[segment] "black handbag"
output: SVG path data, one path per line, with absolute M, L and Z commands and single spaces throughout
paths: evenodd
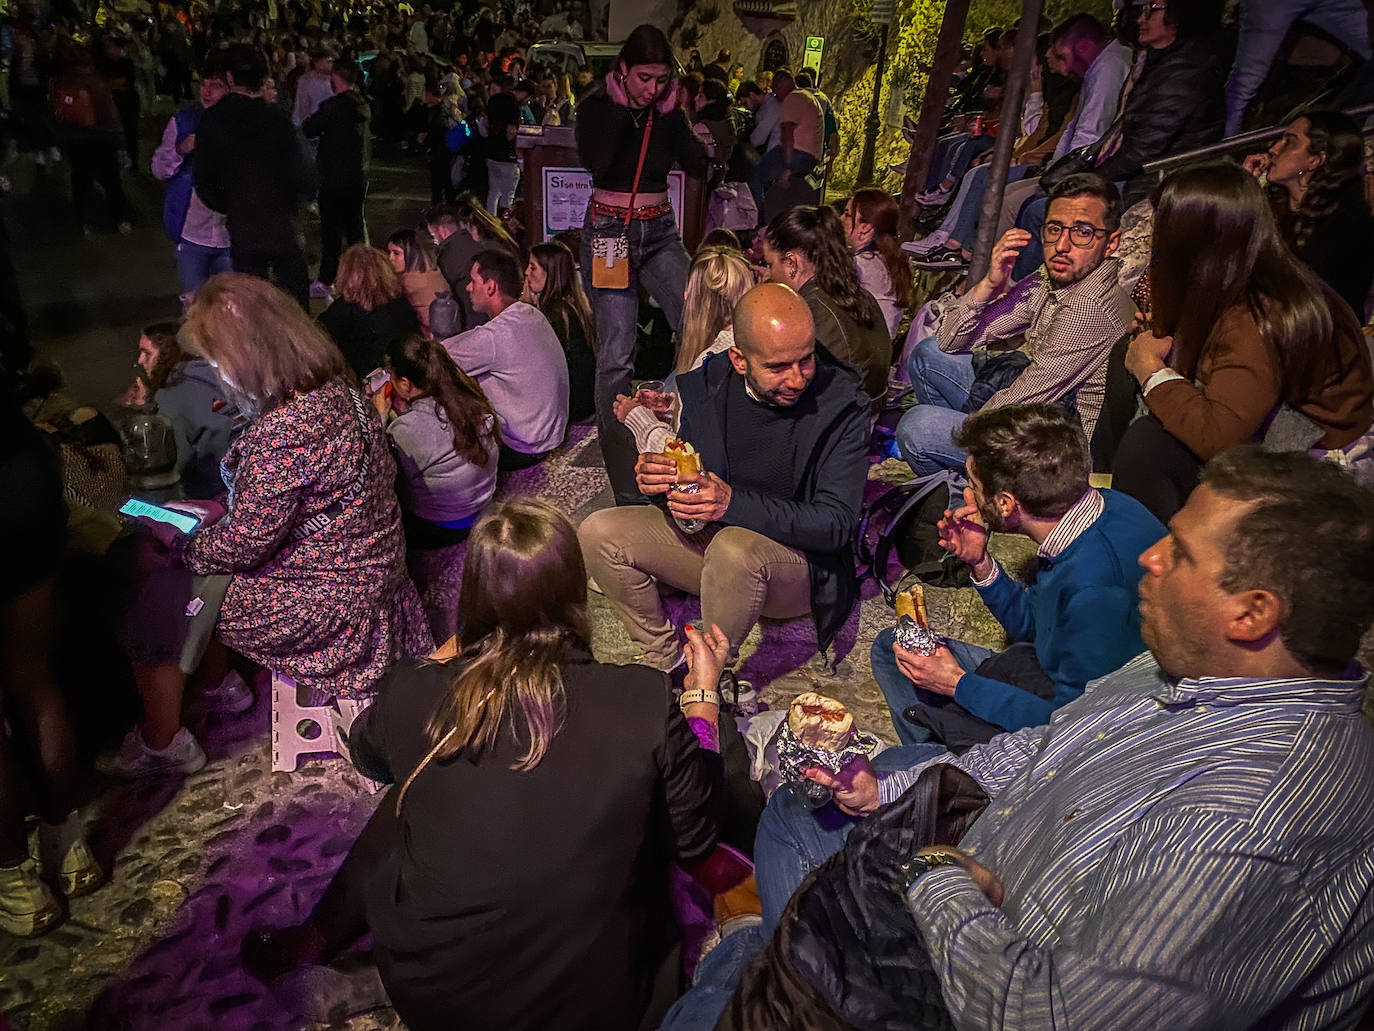
M 1069 176 L 1092 170 L 1095 166 L 1097 143 L 1085 145 L 1068 152 L 1056 160 L 1041 173 L 1039 180 L 1039 189 L 1047 193 Z
M 716 1027 L 718 1031 L 948 1031 L 954 1027 L 944 1000 L 940 981 L 906 905 L 898 867 L 921 846 L 957 843 L 990 801 L 974 779 L 950 764 L 929 766 L 900 798 L 870 815 L 851 831 L 843 848 L 804 879 L 783 910 L 773 938 L 745 971 L 740 984 Z

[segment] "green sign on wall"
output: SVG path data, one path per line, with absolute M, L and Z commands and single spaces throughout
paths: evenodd
M 805 49 L 801 67 L 812 69 L 819 77 L 824 44 L 824 37 L 808 36 L 805 40 Z

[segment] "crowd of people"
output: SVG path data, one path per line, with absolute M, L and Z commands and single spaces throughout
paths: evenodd
M 1290 86 L 1255 83 L 1279 5 L 1243 0 L 1229 78 L 1205 3 L 1144 0 L 1106 27 L 1089 13 L 987 35 L 970 53 L 933 152 L 914 243 L 893 193 L 869 184 L 823 202 L 825 168 L 845 141 L 813 70 L 776 68 L 749 80 L 724 50 L 710 65 L 641 24 L 599 81 L 527 63 L 533 16 L 247 6 L 172 11 L 135 32 L 96 38 L 16 15 L 12 124 L 23 148 L 70 161 L 79 222 L 126 228 L 119 153 L 136 160 L 140 89 L 183 99 L 152 154 L 185 310 L 141 332 L 123 439 L 99 436 L 104 415 L 52 414 L 53 375 L 33 358 L 12 268 L 0 269 L 6 527 L 27 546 L 4 590 L 0 692 L 0 930 L 34 936 L 109 877 L 83 836 L 83 763 L 51 658 L 63 556 L 78 524 L 124 592 L 114 635 L 137 687 L 140 719 L 95 766 L 111 778 L 188 775 L 209 761 L 186 717 L 188 695 L 230 714 L 255 706 L 254 669 L 292 681 L 306 703 L 335 709 L 348 759 L 388 791 L 306 920 L 245 939 L 244 967 L 268 983 L 334 960 L 369 934 L 386 998 L 410 1028 L 1148 1027 L 1353 1028 L 1374 1004 L 1374 748 L 1360 648 L 1374 623 L 1374 363 L 1366 317 L 1374 270 L 1363 126 L 1327 105 L 1286 111 L 1268 148 L 1190 161 L 1160 176 L 1147 164 L 1221 139 Z M 785 774 L 779 738 L 734 670 L 759 620 L 808 620 L 827 660 L 865 593 L 855 552 L 872 514 L 871 467 L 888 457 L 913 474 L 911 521 L 940 561 L 905 578 L 971 585 L 1010 643 L 999 651 L 952 637 L 914 648 L 895 619 L 863 645 L 898 745 Z M 582 228 L 540 240 L 520 218 L 519 126 L 569 126 L 593 185 Z M 574 436 L 597 441 L 613 502 L 574 524 L 520 485 Z M 369 155 L 374 143 L 413 153 L 431 200 L 418 224 L 366 234 Z M 1018 136 L 987 272 L 940 292 L 926 273 L 967 269 L 1001 131 Z M 668 188 L 675 168 L 730 202 L 689 251 Z M 995 123 L 1019 38 L 1034 30 L 1037 53 L 1019 126 Z M 623 623 L 638 660 L 619 667 L 595 659 L 589 591 Z M 677 345 L 655 365 L 641 325 L 657 319 Z M 306 208 L 317 213 L 320 262 L 312 275 L 301 240 Z M 700 599 L 701 621 L 677 626 L 671 592 Z M 694 905 L 716 932 L 679 949 Z M 1030 566 L 1012 562 L 993 535 L 1029 541 Z M 1367 62 L 1368 26 L 1350 22 L 1344 42 Z M 90 470 L 123 444 L 115 487 Z M 113 512 L 130 494 L 154 505 L 120 523 Z M 580 15 L 571 6 L 550 16 L 576 39 Z

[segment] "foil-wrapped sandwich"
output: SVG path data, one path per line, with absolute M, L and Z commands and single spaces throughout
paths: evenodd
M 796 697 L 789 708 L 787 720 L 780 729 L 776 739 L 780 771 L 787 782 L 800 785 L 813 805 L 820 805 L 829 799 L 829 789 L 804 778 L 803 771 L 809 768 L 823 768 L 836 775 L 852 758 L 873 753 L 880 744 L 874 736 L 854 729 L 852 715 L 840 701 L 808 691 Z
M 941 637 L 930 629 L 923 586 L 918 583 L 896 595 L 897 626 L 895 630 L 895 641 L 904 648 L 927 656 L 933 654 L 942 641 Z

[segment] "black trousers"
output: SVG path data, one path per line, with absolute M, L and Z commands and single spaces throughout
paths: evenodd
M 1181 509 L 1198 482 L 1204 463 L 1173 435 L 1151 414 L 1132 423 L 1123 436 L 1116 452 L 1113 467 L 1113 488 L 1134 497 L 1164 524 Z
M 321 188 L 318 200 L 320 217 L 321 257 L 318 280 L 326 284 L 332 284 L 337 272 L 338 262 L 343 249 L 362 240 L 364 235 L 364 190 L 334 191 Z
M 78 222 L 85 227 L 98 221 L 96 212 L 95 187 L 97 182 L 104 195 L 106 212 L 111 225 L 125 221 L 127 216 L 127 202 L 122 183 L 119 156 L 120 138 L 113 134 L 68 139 L 63 146 L 70 163 L 74 204 Z
M 298 300 L 302 307 L 308 310 L 309 302 L 309 275 L 305 259 L 298 245 L 293 242 L 288 245 L 282 244 L 274 248 L 242 245 L 231 238 L 231 257 L 235 271 L 242 272 L 273 281 L 285 292 Z

